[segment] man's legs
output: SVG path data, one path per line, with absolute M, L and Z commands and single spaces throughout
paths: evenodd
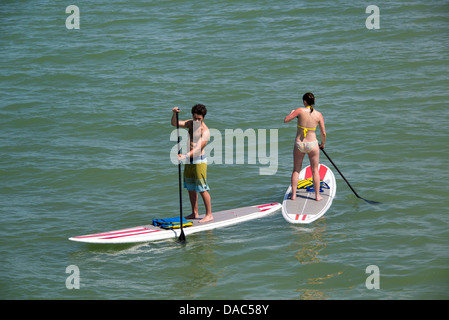
M 205 192 L 200 192 L 201 196 L 202 196 L 203 200 L 206 210 L 206 216 L 201 220 L 198 222 L 207 222 L 213 220 L 213 218 L 211 208 L 211 199 L 210 195 L 208 191 L 203 191 Z
M 195 191 L 190 191 L 189 189 L 188 194 L 189 192 L 189 197 L 192 209 L 192 214 L 186 217 L 188 219 L 195 219 L 199 218 L 198 211 L 197 203 L 198 201 L 197 192 Z
M 198 222 L 207 222 L 213 220 L 213 218 L 211 208 L 211 199 L 210 195 L 208 191 L 203 191 L 205 192 L 200 192 L 201 195 L 205 206 L 206 212 L 206 216 Z M 187 191 L 189 192 L 189 196 L 192 209 L 192 214 L 186 217 L 188 219 L 197 219 L 199 218 L 198 207 L 198 199 L 197 192 L 193 191 Z

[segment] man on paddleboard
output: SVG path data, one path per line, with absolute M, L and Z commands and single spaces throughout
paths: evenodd
M 207 183 L 207 159 L 204 150 L 210 137 L 210 132 L 204 121 L 207 111 L 206 107 L 201 104 L 197 104 L 192 107 L 192 119 L 184 121 L 179 121 L 179 127 L 188 129 L 189 133 L 189 151 L 185 154 L 178 154 L 178 160 L 182 160 L 186 159 L 184 170 L 184 186 L 188 191 L 192 209 L 192 214 L 186 217 L 188 219 L 199 219 L 198 208 L 198 193 L 200 193 L 206 209 L 206 216 L 198 222 L 207 222 L 213 220 L 211 208 L 211 198 L 209 192 L 210 189 Z M 171 122 L 172 126 L 177 126 L 176 119 L 176 113 L 180 112 L 179 107 L 174 107 Z

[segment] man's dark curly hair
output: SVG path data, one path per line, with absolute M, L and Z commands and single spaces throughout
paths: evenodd
M 197 104 L 192 107 L 192 114 L 196 114 L 204 116 L 202 117 L 204 118 L 206 116 L 207 112 L 206 106 L 205 106 L 202 104 Z

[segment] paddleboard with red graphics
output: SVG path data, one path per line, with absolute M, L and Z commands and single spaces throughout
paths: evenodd
M 296 189 L 296 200 L 291 200 L 292 190 L 291 184 L 285 193 L 282 205 L 282 213 L 285 220 L 290 223 L 301 224 L 308 224 L 322 217 L 330 207 L 335 196 L 336 192 L 336 183 L 334 173 L 326 166 L 321 163 L 319 168 L 320 178 L 320 194 L 323 200 L 317 201 L 315 199 L 315 190 L 314 190 L 311 167 L 309 166 L 300 171 L 298 185 Z
M 180 234 L 180 229 L 165 229 L 152 224 L 123 229 L 112 231 L 79 236 L 69 238 L 69 240 L 74 241 L 87 243 L 106 244 L 132 243 L 147 242 L 168 239 L 177 239 Z M 198 219 L 187 219 L 193 224 L 183 228 L 184 234 L 187 235 L 202 231 L 225 227 L 251 220 L 263 217 L 275 212 L 281 208 L 281 203 L 270 203 L 265 204 L 226 210 L 214 213 L 213 214 L 214 219 L 210 222 L 200 223 L 199 220 L 205 216 L 202 216 Z

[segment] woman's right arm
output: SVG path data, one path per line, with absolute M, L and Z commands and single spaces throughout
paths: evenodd
M 284 123 L 290 122 L 292 120 L 296 117 L 298 116 L 300 109 L 301 108 L 299 108 L 295 110 L 291 110 L 290 114 L 285 117 L 284 119 Z

